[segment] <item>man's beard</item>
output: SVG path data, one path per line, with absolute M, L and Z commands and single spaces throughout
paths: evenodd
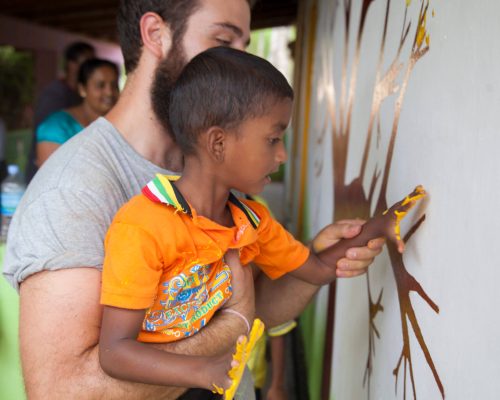
M 157 119 L 159 120 L 166 132 L 175 140 L 175 138 L 169 126 L 169 114 L 170 94 L 175 83 L 187 62 L 181 43 L 173 43 L 172 47 L 166 57 L 159 64 L 154 73 L 153 83 L 151 89 L 151 97 L 153 109 Z

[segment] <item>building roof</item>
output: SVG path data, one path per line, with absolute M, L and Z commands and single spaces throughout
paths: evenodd
M 97 39 L 116 41 L 116 25 L 115 20 L 118 0 L 53 0 L 49 1 L 37 0 L 18 0 L 14 1 L 0 0 L 0 13 L 18 18 L 44 26 L 84 35 Z M 294 24 L 297 16 L 297 6 L 298 0 L 259 0 L 253 8 L 252 13 L 252 29 L 256 29 Z

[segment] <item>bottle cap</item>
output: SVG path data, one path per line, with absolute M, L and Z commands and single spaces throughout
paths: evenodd
M 19 171 L 19 166 L 15 164 L 9 164 L 7 168 L 7 169 L 9 175 L 14 175 L 18 173 Z

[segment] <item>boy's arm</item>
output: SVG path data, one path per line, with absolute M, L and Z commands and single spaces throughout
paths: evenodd
M 375 218 L 366 222 L 361 228 L 361 232 L 355 237 L 342 239 L 333 245 L 326 248 L 318 252 L 312 251 L 304 264 L 289 273 L 293 277 L 313 285 L 319 286 L 330 283 L 335 280 L 337 276 L 340 276 L 340 263 L 350 249 L 362 246 L 368 246 L 370 241 L 388 235 L 378 228 L 378 222 Z
M 256 315 L 268 326 L 276 326 L 299 316 L 321 286 L 311 284 L 287 274 L 273 281 L 264 274 L 260 273 L 255 284 L 255 295 Z M 337 271 L 337 277 L 354 277 L 365 273 L 375 257 L 381 253 L 385 241 L 382 237 L 369 242 L 367 246 L 349 249 L 345 257 L 338 262 Z M 333 245 L 343 238 L 351 238 L 358 235 L 365 220 L 343 220 L 326 227 L 317 234 L 312 243 L 312 250 L 318 251 Z M 269 308 L 269 304 L 274 305 Z
M 186 390 L 181 388 L 146 385 L 116 380 L 105 374 L 99 366 L 98 355 L 98 344 L 102 309 L 100 302 L 101 272 L 94 268 L 83 267 L 40 272 L 29 277 L 20 286 L 20 345 L 24 382 L 28 397 L 32 400 L 43 399 L 95 399 L 120 400 L 144 398 L 154 398 L 160 400 L 176 399 Z M 260 274 L 256 288 L 256 300 L 257 314 L 269 326 L 275 326 L 294 318 L 299 315 L 319 288 L 288 275 L 274 281 Z M 192 337 L 175 343 L 153 346 L 180 354 L 207 355 L 220 354 L 231 349 L 239 336 L 247 331 L 238 317 L 227 313 L 217 313 L 208 326 Z M 377 247 L 355 249 L 355 255 L 350 255 L 344 273 L 353 275 L 363 273 L 381 250 L 382 242 L 377 240 Z M 334 243 L 341 237 L 351 237 L 357 234 L 361 221 L 351 221 L 340 224 L 331 225 L 320 233 L 314 243 L 319 243 L 321 247 Z M 251 302 L 240 301 L 239 307 L 248 306 Z M 240 308 L 242 314 L 251 313 Z
M 371 240 L 381 237 L 385 237 L 394 243 L 401 254 L 404 250 L 404 243 L 400 235 L 400 227 L 399 223 L 406 214 L 416 203 L 416 201 L 425 196 L 425 192 L 421 186 L 417 186 L 415 190 L 402 200 L 396 203 L 389 209 L 383 213 L 375 216 L 369 220 L 362 226 L 361 231 L 357 236 L 349 239 L 343 239 L 334 245 L 326 248 L 317 253 L 311 252 L 310 256 L 302 266 L 291 272 L 294 277 L 316 285 L 326 284 L 334 280 L 337 275 L 338 264 L 350 248 L 365 245 Z
M 214 384 L 225 389 L 229 387 L 232 381 L 226 376 L 231 367 L 232 354 L 228 353 L 217 357 L 205 357 L 185 355 L 180 355 L 163 351 L 136 340 L 144 318 L 145 310 L 134 310 L 105 306 L 103 313 L 99 347 L 99 358 L 101 366 L 106 373 L 114 378 L 149 384 L 212 389 Z

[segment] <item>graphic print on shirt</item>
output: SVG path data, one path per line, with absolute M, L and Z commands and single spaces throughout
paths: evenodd
M 144 330 L 152 332 L 160 332 L 167 335 L 171 335 L 177 338 L 190 336 L 197 332 L 206 325 L 213 315 L 230 297 L 232 292 L 229 267 L 225 263 L 217 262 L 211 265 L 196 264 L 162 284 L 160 298 L 161 309 L 150 309 L 146 314 L 143 325 Z

